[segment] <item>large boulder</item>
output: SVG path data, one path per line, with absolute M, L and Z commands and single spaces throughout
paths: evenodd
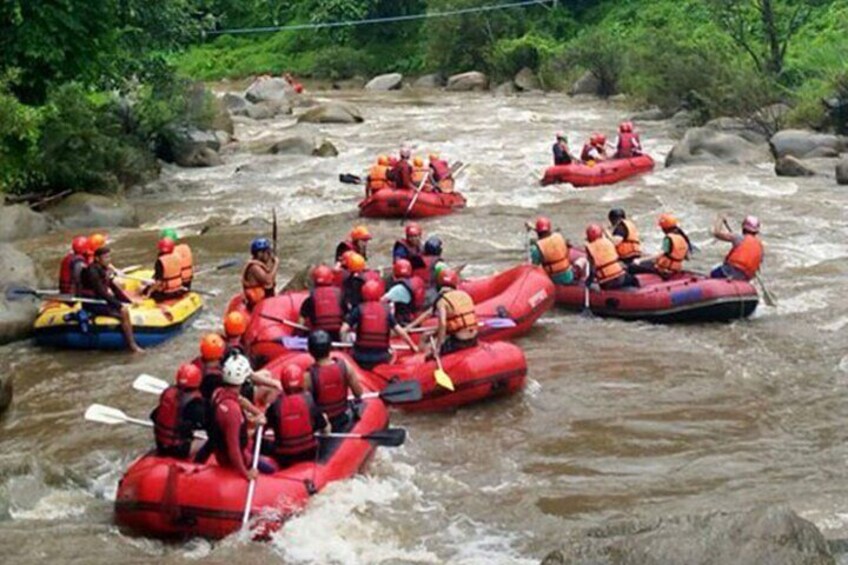
M 483 91 L 489 89 L 489 78 L 484 73 L 476 71 L 463 73 L 454 75 L 448 78 L 446 89 L 449 91 L 459 92 L 472 91 Z
M 287 100 L 280 100 L 278 101 L 266 101 L 254 104 L 249 104 L 245 109 L 245 115 L 255 120 L 261 120 L 270 119 L 280 115 L 292 114 L 292 104 Z
M 590 71 L 586 71 L 578 80 L 574 82 L 569 92 L 570 95 L 597 95 L 601 86 L 601 81 Z
M 205 121 L 210 130 L 224 130 L 231 134 L 234 133 L 234 125 L 227 107 L 226 103 L 211 92 L 203 84 L 199 83 L 192 87 L 187 102 L 188 106 L 187 110 L 187 114 L 195 119 Z
M 790 155 L 788 155 L 778 159 L 775 164 L 775 172 L 777 176 L 794 177 L 799 177 L 814 176 L 816 173 L 803 164 L 800 160 Z
M 294 94 L 294 88 L 285 80 L 281 78 L 261 77 L 253 81 L 245 92 L 245 98 L 252 103 L 258 103 L 268 101 L 283 101 Z
M 391 73 L 377 76 L 373 78 L 366 84 L 364 88 L 371 91 L 382 91 L 397 90 L 401 88 L 403 79 L 403 75 L 399 73 Z
M 349 104 L 334 102 L 319 105 L 309 109 L 298 117 L 298 123 L 318 123 L 325 124 L 330 123 L 347 124 L 360 123 L 365 121 L 358 108 Z
M 300 134 L 269 141 L 264 140 L 255 142 L 250 145 L 250 149 L 253 153 L 262 154 L 275 154 L 313 156 L 318 156 L 325 157 L 338 155 L 338 151 L 333 144 L 326 140 L 310 134 Z
M 49 223 L 46 217 L 41 214 L 32 211 L 28 206 L 21 204 L 4 206 L 0 202 L 0 242 L 5 242 L 34 237 L 46 233 L 49 228 Z
M 767 143 L 768 137 L 763 129 L 754 122 L 750 120 L 732 117 L 718 117 L 706 123 L 704 127 L 727 133 L 731 133 L 739 136 L 752 143 L 760 144 Z
M 221 145 L 220 141 L 213 131 L 202 130 L 192 126 L 179 126 L 175 125 L 168 128 L 162 142 L 158 149 L 159 156 L 165 160 L 183 167 L 213 166 L 220 164 L 220 159 L 216 157 Z
M 669 117 L 669 113 L 656 106 L 651 107 L 637 112 L 630 116 L 630 121 L 656 121 L 663 120 Z
M 11 375 L 5 374 L 0 374 L 0 415 L 2 415 L 11 403 L 13 396 L 13 383 Z
M 127 227 L 137 227 L 139 223 L 135 207 L 122 198 L 78 192 L 49 207 L 45 212 L 66 228 Z
M 770 140 L 771 149 L 776 158 L 783 157 L 789 155 L 799 158 L 826 157 L 836 157 L 841 152 L 848 150 L 848 138 L 829 134 L 823 134 L 805 130 L 790 129 L 780 131 L 773 135 Z
M 837 184 L 842 185 L 848 185 L 848 157 L 844 157 L 836 164 L 835 172 Z
M 523 91 L 541 90 L 541 84 L 535 73 L 529 67 L 524 67 L 516 74 L 513 80 L 517 88 Z
M 413 82 L 413 88 L 420 89 L 437 89 L 445 86 L 446 82 L 444 76 L 439 73 L 434 73 L 421 76 Z
M 238 115 L 246 115 L 247 110 L 249 103 L 246 98 L 238 94 L 227 92 L 222 97 L 222 101 L 225 107 L 231 114 Z
M 608 523 L 580 534 L 570 534 L 562 550 L 552 552 L 543 562 L 547 565 L 566 563 L 570 565 L 656 565 L 678 564 L 699 565 L 739 565 L 758 564 L 781 565 L 836 565 L 836 561 L 822 533 L 811 523 L 801 518 L 786 507 L 770 507 L 735 513 L 715 512 L 707 515 L 647 520 L 631 520 Z
M 518 92 L 518 88 L 516 86 L 513 81 L 507 81 L 497 86 L 493 91 L 496 96 L 507 96 L 515 94 Z
M 33 262 L 29 257 L 10 244 L 0 243 L 0 344 L 26 338 L 32 332 L 32 326 L 38 311 L 38 300 L 27 298 L 19 300 L 9 301 L 6 297 L 6 289 L 11 286 L 18 285 L 31 287 L 36 286 L 37 276 Z M 4 394 L 0 390 L 0 398 Z
M 693 164 L 753 164 L 772 160 L 767 144 L 753 144 L 739 135 L 718 131 L 710 128 L 700 127 L 687 130 L 684 136 L 672 149 L 666 159 L 666 166 Z

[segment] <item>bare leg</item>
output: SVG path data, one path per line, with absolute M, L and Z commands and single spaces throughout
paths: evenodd
M 129 308 L 125 305 L 121 310 L 121 327 L 130 350 L 135 353 L 143 352 L 143 349 L 139 346 L 135 340 L 130 317 Z

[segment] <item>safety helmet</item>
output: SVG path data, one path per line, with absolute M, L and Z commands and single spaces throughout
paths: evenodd
M 323 330 L 316 330 L 311 332 L 308 338 L 308 351 L 311 356 L 316 359 L 322 359 L 329 356 L 332 345 L 332 339 L 329 333 Z
M 423 159 L 420 157 L 415 157 L 413 161 L 413 165 L 416 167 L 423 167 Z
M 752 215 L 747 215 L 743 221 L 742 226 L 743 231 L 754 234 L 757 234 L 760 230 L 760 222 L 757 217 Z
M 456 288 L 459 282 L 459 278 L 456 272 L 453 269 L 447 268 L 442 269 L 437 276 L 437 280 L 439 287 L 446 287 Z
M 402 147 L 400 150 L 400 158 L 403 159 L 409 159 L 411 155 L 411 151 L 410 149 L 406 147 Z
M 105 235 L 100 233 L 95 233 L 88 237 L 90 251 L 94 252 L 105 245 L 107 239 Z
M 438 281 L 439 276 L 441 272 L 448 268 L 448 264 L 443 261 L 439 261 L 433 268 L 433 274 L 436 281 Z
M 439 159 L 439 154 L 434 152 L 428 155 L 428 159 L 431 163 Z
M 185 363 L 179 366 L 176 376 L 176 383 L 180 388 L 189 389 L 194 389 L 200 387 L 202 376 L 200 369 L 193 363 Z
M 411 223 L 406 226 L 405 230 L 405 234 L 407 239 L 414 237 L 420 237 L 422 234 L 422 229 L 419 224 L 415 223 Z
M 389 164 L 389 160 L 387 156 L 385 155 L 380 155 L 377 160 L 377 164 L 380 165 L 385 166 Z
M 394 278 L 406 278 L 411 276 L 413 271 L 410 261 L 403 259 L 397 259 L 393 265 L 393 274 Z
M 157 248 L 160 254 L 171 254 L 174 250 L 175 244 L 173 239 L 168 238 L 160 239 L 157 245 Z
M 597 146 L 603 146 L 606 142 L 606 138 L 604 134 L 600 133 L 594 133 L 591 138 L 591 144 Z
M 399 161 L 397 157 L 393 156 L 389 156 L 389 166 L 394 167 L 398 162 Z
M 382 296 L 382 287 L 380 283 L 375 280 L 369 280 L 362 286 L 361 295 L 364 302 L 377 302 Z
M 263 251 L 271 250 L 272 246 L 268 238 L 262 237 L 253 240 L 250 247 L 250 251 L 253 256 Z
M 350 233 L 350 237 L 352 241 L 367 241 L 373 238 L 372 237 L 367 227 L 363 225 L 357 225 L 352 229 Z
M 332 269 L 327 266 L 322 264 L 315 267 L 312 272 L 312 280 L 316 286 L 327 286 L 331 285 L 334 279 Z
M 83 236 L 78 236 L 73 238 L 72 243 L 72 249 L 74 253 L 81 255 L 89 252 L 89 241 L 87 237 Z
M 567 141 L 567 137 L 563 131 L 559 131 L 555 133 L 557 141 L 558 140 L 562 140 Z
M 227 314 L 224 319 L 224 324 L 225 334 L 229 337 L 239 337 L 243 335 L 247 328 L 248 320 L 244 313 L 236 310 Z
M 597 224 L 590 224 L 586 229 L 586 238 L 589 243 L 593 242 L 599 239 L 603 235 L 603 230 L 601 226 Z
M 292 363 L 287 365 L 283 368 L 280 376 L 283 388 L 286 393 L 291 394 L 301 392 L 304 387 L 304 372 L 303 368 L 296 364 Z
M 540 234 L 543 233 L 547 233 L 551 232 L 552 228 L 550 219 L 544 216 L 539 216 L 536 221 L 535 227 L 535 231 Z
M 254 373 L 246 356 L 239 354 L 230 356 L 224 363 L 223 368 L 223 382 L 229 385 L 240 386 Z
M 633 131 L 633 125 L 630 121 L 626 121 L 621 123 L 619 127 L 619 131 L 622 133 L 629 133 Z
M 178 240 L 178 236 L 176 230 L 172 228 L 165 228 L 160 231 L 160 239 L 169 238 L 176 242 Z
M 678 220 L 674 216 L 670 214 L 665 213 L 660 215 L 658 221 L 658 225 L 663 231 L 667 231 L 672 229 L 678 226 Z
M 222 337 L 216 333 L 210 333 L 203 336 L 200 346 L 201 358 L 205 361 L 213 361 L 220 360 L 225 353 L 226 345 Z
M 440 256 L 442 253 L 442 243 L 441 239 L 435 236 L 431 236 L 433 237 L 428 238 L 424 245 L 424 254 L 430 256 Z
M 347 270 L 353 273 L 359 273 L 364 271 L 366 267 L 366 262 L 364 258 L 359 253 L 353 252 L 348 253 L 350 254 L 346 254 L 345 262 L 345 266 Z
M 620 208 L 614 208 L 609 211 L 608 216 L 608 220 L 612 223 L 614 223 L 627 218 L 624 209 Z

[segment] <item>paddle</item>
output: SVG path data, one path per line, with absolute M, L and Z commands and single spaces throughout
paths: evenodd
M 43 290 L 33 289 L 28 287 L 15 285 L 7 288 L 5 296 L 8 301 L 12 301 L 21 300 L 27 297 L 35 296 L 41 299 L 54 301 L 75 303 L 76 302 L 82 303 L 106 305 L 107 300 L 79 297 L 60 293 L 54 290 Z
M 273 252 L 276 256 L 277 249 L 278 235 L 278 225 L 277 220 L 276 207 L 272 207 L 272 236 Z
M 380 446 L 387 447 L 396 447 L 400 446 L 405 442 L 406 436 L 406 430 L 403 428 L 390 428 L 366 434 L 344 433 L 328 433 L 330 434 L 319 433 L 313 434 L 320 440 L 324 440 L 334 438 L 346 438 L 366 440 Z
M 768 306 L 772 307 L 776 307 L 777 303 L 776 297 L 774 296 L 766 286 L 762 278 L 760 276 L 758 271 L 754 276 L 755 280 L 759 285 L 762 291 L 764 301 Z M 731 232 L 733 231 L 726 219 L 722 219 L 723 223 L 727 230 Z
M 588 317 L 594 316 L 591 310 L 590 299 L 590 281 L 588 277 L 584 285 L 584 298 L 582 314 Z
M 438 349 L 435 340 L 431 335 L 430 341 L 433 352 L 434 358 L 437 364 L 437 368 L 434 374 L 434 378 L 437 384 L 451 391 L 455 390 L 453 382 L 449 375 L 444 371 Z
M 195 271 L 193 275 L 195 277 L 209 273 L 217 271 L 234 267 L 240 264 L 241 260 L 237 258 L 233 258 L 224 261 L 216 265 Z
M 304 351 L 308 350 L 308 337 L 292 336 L 282 336 L 275 341 L 290 350 L 300 350 Z M 342 342 L 333 342 L 331 347 L 348 349 L 353 347 L 354 344 Z M 397 345 L 391 345 L 391 348 L 397 350 L 409 350 L 409 345 L 399 344 Z
M 128 416 L 122 411 L 118 409 L 99 404 L 93 404 L 89 406 L 84 415 L 86 420 L 109 425 L 126 424 L 132 424 L 149 428 L 155 427 L 152 421 L 135 418 Z M 200 439 L 205 440 L 209 438 L 206 433 L 201 431 L 195 431 L 194 434 L 195 439 Z
M 506 329 L 513 328 L 517 326 L 516 322 L 510 318 L 493 317 L 484 319 L 478 322 L 478 327 L 487 327 L 495 329 Z M 437 327 L 433 326 L 429 327 L 420 327 L 407 330 L 410 333 L 426 333 L 432 331 L 436 331 Z
M 420 383 L 413 380 L 407 381 L 398 381 L 390 383 L 381 392 L 371 392 L 365 393 L 360 397 L 364 399 L 375 398 L 381 398 L 384 402 L 395 403 L 417 402 L 422 399 L 422 394 Z M 163 380 L 148 374 L 140 374 L 135 380 L 132 385 L 135 390 L 151 394 L 159 395 L 168 388 L 169 384 Z
M 358 185 L 362 184 L 363 180 L 359 176 L 349 173 L 343 173 L 339 175 L 339 180 L 341 183 Z
M 429 178 L 429 174 L 423 177 L 412 198 L 405 212 L 401 222 L 401 226 L 403 226 L 407 220 L 424 186 Z
M 256 479 L 252 478 L 249 483 L 249 485 L 242 520 L 242 528 L 246 528 L 250 516 L 250 512 L 255 491 Z M 260 447 L 261 447 L 263 435 L 263 426 L 259 425 L 256 431 L 255 444 L 253 454 L 252 466 L 251 468 L 255 473 L 258 467 Z

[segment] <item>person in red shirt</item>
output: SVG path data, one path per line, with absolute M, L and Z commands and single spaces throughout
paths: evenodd
M 411 150 L 405 147 L 400 150 L 400 158 L 392 170 L 391 177 L 394 182 L 397 189 L 411 189 L 413 190 L 417 188 L 412 181 L 413 168 L 410 162 Z

